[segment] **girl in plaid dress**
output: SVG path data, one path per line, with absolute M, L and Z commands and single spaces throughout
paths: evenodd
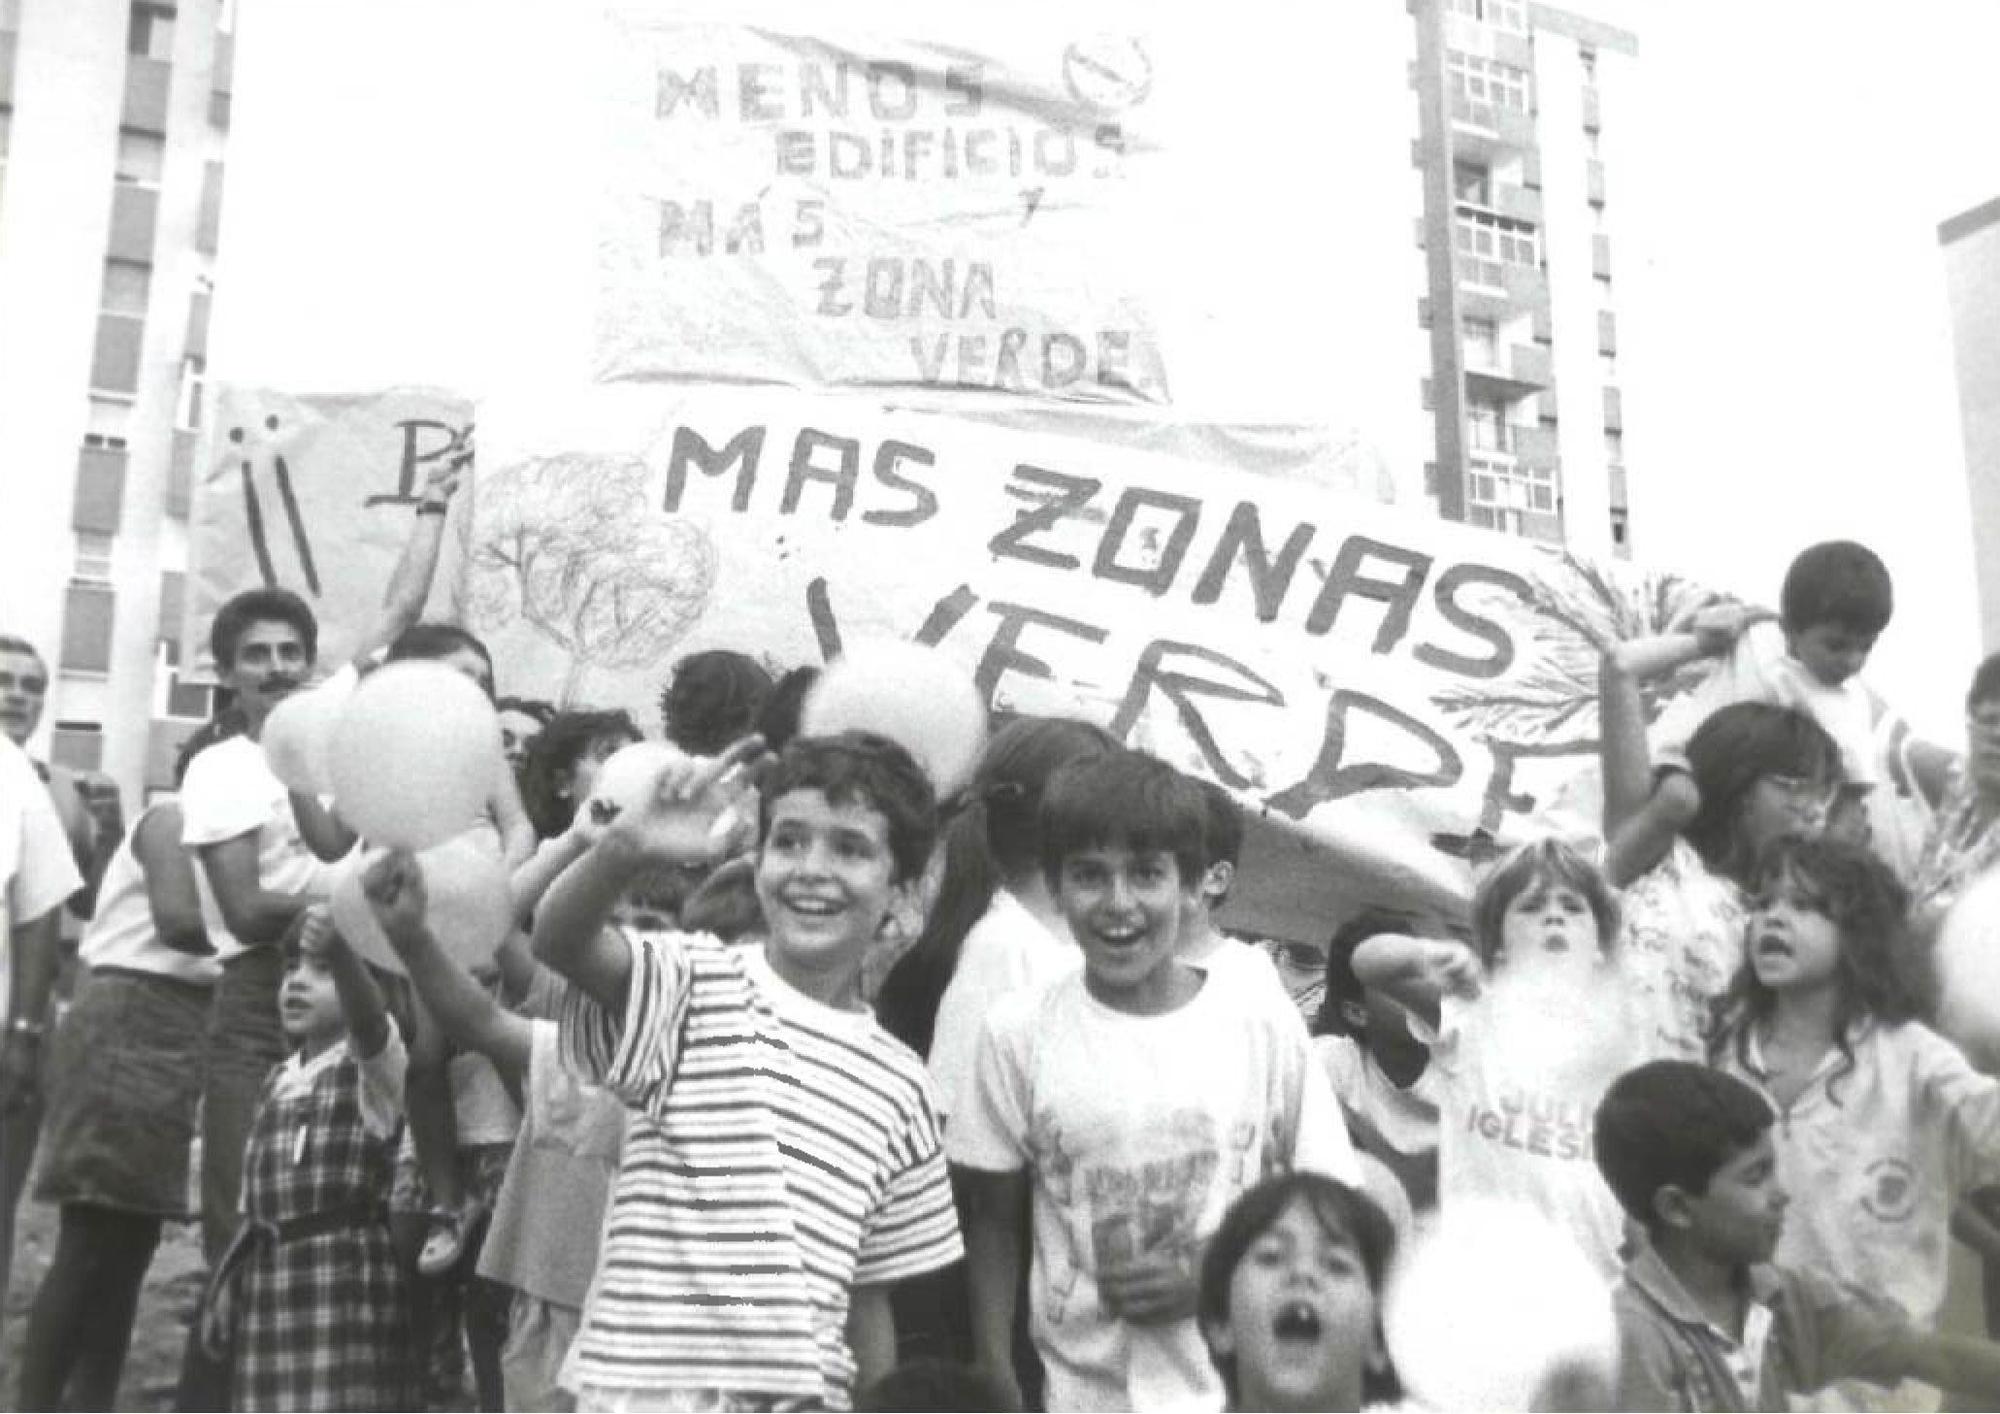
M 408 1294 L 390 1243 L 386 1209 L 407 1064 L 405 1048 L 371 975 L 334 929 L 323 907 L 308 911 L 280 993 L 280 1012 L 287 1033 L 301 1048 L 270 1073 L 244 1155 L 243 1202 L 246 1221 L 212 1284 L 204 1331 L 219 1343 L 233 1331 L 232 1406 L 239 1410 L 411 1409 Z

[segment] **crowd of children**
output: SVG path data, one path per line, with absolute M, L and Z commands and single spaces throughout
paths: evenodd
M 314 680 L 318 624 L 283 590 L 249 591 L 217 613 L 211 647 L 231 704 L 185 756 L 179 794 L 104 832 L 62 806 L 22 753 L 32 650 L 0 639 L 0 999 L 0 1169 L 44 1134 L 36 1196 L 62 1206 L 58 1247 L 31 1309 L 17 1391 L 23 1407 L 110 1407 L 162 1224 L 186 1220 L 195 1137 L 208 1285 L 187 1340 L 179 1406 L 257 1409 L 1349 1409 L 1397 1406 L 1429 1350 L 1398 1350 L 1385 1334 L 1400 1256 L 1444 1212 L 1497 1199 L 1529 1212 L 1597 1274 L 1620 1348 L 1594 1389 L 1624 1409 L 1933 1407 L 1938 1391 L 2000 1401 L 2000 1345 L 1939 1330 L 1954 1234 L 1999 1258 L 1986 1190 L 2000 1190 L 2000 1084 L 1939 1033 L 1930 943 L 1952 898 L 2000 854 L 2000 664 L 1974 675 L 1964 758 L 1912 741 L 1857 675 L 1893 608 L 1888 574 L 1865 547 L 1836 541 L 1799 556 L 1774 623 L 1735 603 L 1712 602 L 1657 637 L 1609 645 L 1601 669 L 1603 827 L 1598 840 L 1529 839 L 1479 871 L 1460 918 L 1356 908 L 1329 931 L 1323 997 L 1308 1018 L 1261 949 L 1222 929 L 1245 835 L 1234 798 L 1082 721 L 1020 716 L 996 726 L 967 787 L 943 800 L 907 745 L 866 732 L 800 733 L 810 678 L 716 650 L 677 663 L 661 700 L 669 752 L 622 807 L 595 794 L 603 763 L 643 734 L 627 714 L 496 700 L 509 765 L 467 833 L 507 877 L 512 929 L 470 970 L 432 912 L 425 869 L 406 851 L 360 854 L 339 802 L 281 784 L 259 743 L 272 712 Z M 419 622 L 456 480 L 434 475 L 382 611 L 345 676 L 387 659 L 429 658 L 495 692 L 495 664 L 464 629 Z M 366 963 L 327 903 L 346 869 L 402 971 Z M 1704 657 L 1721 663 L 1694 698 L 1649 721 L 1646 683 Z M 60 1009 L 58 914 L 90 885 L 95 912 Z

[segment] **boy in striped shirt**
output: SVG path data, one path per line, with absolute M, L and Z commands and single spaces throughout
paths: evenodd
M 885 1373 L 896 1357 L 889 1284 L 951 1263 L 962 1253 L 928 1080 L 920 1060 L 875 1023 L 858 991 L 861 960 L 892 904 L 922 876 L 934 832 L 934 791 L 901 746 L 855 733 L 793 742 L 764 781 L 755 883 L 768 931 L 760 946 L 729 946 L 710 936 L 607 928 L 609 914 L 628 884 L 647 868 L 712 859 L 718 822 L 743 794 L 741 763 L 760 746 L 753 739 L 719 758 L 684 758 L 664 768 L 648 804 L 623 810 L 544 898 L 535 923 L 535 953 L 574 984 L 560 1023 L 565 1064 L 621 1097 L 631 1112 L 596 1275 L 566 1375 L 583 1409 L 846 1409 L 853 1389 Z

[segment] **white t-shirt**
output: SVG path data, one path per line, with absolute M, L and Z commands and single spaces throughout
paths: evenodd
M 1428 1065 L 1408 1088 L 1397 1086 L 1370 1057 L 1362 1043 L 1349 1036 L 1329 1035 L 1313 1038 L 1314 1051 L 1342 1108 L 1372 1129 L 1385 1146 L 1400 1154 L 1413 1157 L 1436 1153 L 1439 1141 L 1439 1101 L 1435 1066 Z
M 162 802 L 146 808 L 108 861 L 98 892 L 95 914 L 81 941 L 79 954 L 83 963 L 92 968 L 116 967 L 203 985 L 211 984 L 219 974 L 219 965 L 212 956 L 197 956 L 171 949 L 160 939 L 151 911 L 145 871 L 133 849 L 138 833 L 157 812 L 174 810 L 173 804 Z M 205 917 L 213 909 L 204 872 L 197 861 L 189 860 Z M 162 829 L 171 827 L 170 819 L 159 824 Z
M 1444 999 L 1429 1072 L 1436 1074 L 1439 1109 L 1439 1202 L 1443 1212 L 1466 1200 L 1502 1200 L 1531 1205 L 1573 1237 L 1579 1250 L 1611 1284 L 1623 1268 L 1618 1254 L 1624 1230 L 1623 1212 L 1594 1163 L 1593 1130 L 1596 1105 L 1615 1078 L 1648 1057 L 1644 1002 L 1617 973 L 1607 972 L 1591 983 L 1508 983 L 1505 973 L 1477 1000 Z
M 189 765 L 179 796 L 183 814 L 183 842 L 192 852 L 254 832 L 257 836 L 259 887 L 273 892 L 327 895 L 332 887 L 331 868 L 316 857 L 298 831 L 286 787 L 271 772 L 258 742 L 240 735 L 206 748 Z M 203 893 L 206 928 L 222 962 L 247 950 L 227 929 L 211 890 Z M 207 873 L 197 852 L 196 868 Z
M 2000 1081 L 1974 1071 L 1958 1048 L 1916 1021 L 1890 1026 L 1866 1022 L 1850 1033 L 1851 1071 L 1837 1046 L 1826 1054 L 1807 1086 L 1773 1126 L 1780 1178 L 1792 1198 L 1774 1259 L 1780 1266 L 1810 1270 L 1896 1301 L 1921 1329 L 1936 1330 L 1945 1293 L 1951 1212 L 1963 1192 L 2000 1181 Z M 1720 1068 L 1768 1092 L 1761 1053 L 1753 1035 L 1743 1057 L 1732 1040 L 1717 1061 Z
M 1047 1367 L 1050 1410 L 1223 1408 L 1224 1393 L 1193 1318 L 1166 1325 L 1132 1325 L 1103 1312 L 1096 1277 L 1105 1265 L 1140 1256 L 1173 1256 L 1192 1268 L 1232 1199 L 1268 1175 L 1296 1168 L 1315 1169 L 1359 1187 L 1363 1176 L 1328 1086 L 1313 1061 L 1301 1019 L 1261 997 L 1260 990 L 1211 975 L 1193 999 L 1168 1015 L 1140 1017 L 1114 1011 L 1090 997 L 1080 970 L 997 1003 L 982 1038 L 971 1095 L 946 1128 L 946 1155 L 954 1162 L 990 1172 L 1031 1171 L 1033 1220 L 1032 1330 Z
M 1004 887 L 997 890 L 987 910 L 963 940 L 957 966 L 939 1002 L 927 1064 L 936 1092 L 940 1114 L 948 1118 L 970 1099 L 978 1043 L 987 1019 L 997 1001 L 1023 988 L 1042 983 L 1081 967 L 1081 953 L 1071 938 L 1052 933 Z
M 0 893 L 4 893 L 4 906 L 0 906 L 0 1019 L 5 1017 L 12 977 L 11 939 L 14 927 L 34 921 L 61 905 L 83 885 L 70 846 L 50 795 L 28 759 L 11 740 L 0 736 Z

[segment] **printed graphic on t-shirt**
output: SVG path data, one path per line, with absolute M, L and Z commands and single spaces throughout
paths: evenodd
M 1572 1096 L 1547 1095 L 1516 1088 L 1501 1091 L 1490 1104 L 1476 1101 L 1468 1107 L 1467 1129 L 1483 1140 L 1535 1156 L 1588 1163 L 1593 1161 L 1592 1140 L 1593 1108 Z

